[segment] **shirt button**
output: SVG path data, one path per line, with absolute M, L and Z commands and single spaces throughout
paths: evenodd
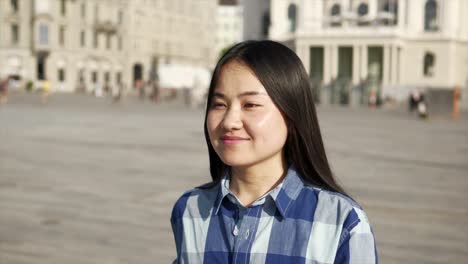
M 234 236 L 238 236 L 239 232 L 238 228 L 237 227 L 236 225 L 233 230 L 233 234 Z
M 248 239 L 249 235 L 249 230 L 247 230 L 245 234 L 245 239 Z

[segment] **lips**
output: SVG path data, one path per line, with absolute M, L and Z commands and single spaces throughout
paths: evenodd
M 239 143 L 250 140 L 247 138 L 240 137 L 236 136 L 222 136 L 221 139 L 224 144 L 234 144 Z

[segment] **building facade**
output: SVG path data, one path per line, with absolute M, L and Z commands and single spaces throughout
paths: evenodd
M 244 17 L 243 18 L 243 23 L 244 27 L 243 32 L 243 40 L 256 40 L 267 39 L 269 35 L 270 21 L 270 0 L 240 0 L 240 4 L 242 5 Z
M 221 55 L 222 51 L 230 46 L 243 40 L 243 7 L 236 2 L 238 1 L 221 1 L 217 9 L 217 19 L 216 42 L 216 50 L 219 55 Z
M 187 0 L 134 0 L 130 1 L 118 0 L 1 0 L 0 5 L 0 77 L 12 75 L 24 81 L 32 81 L 35 87 L 40 87 L 46 79 L 56 91 L 74 91 L 81 88 L 91 92 L 98 88 L 107 88 L 120 82 L 128 87 L 133 87 L 137 80 L 147 81 L 156 78 L 156 73 L 160 65 L 181 63 L 201 67 L 211 67 L 214 55 L 214 35 L 207 32 L 214 32 L 215 22 L 210 18 L 216 15 L 216 0 L 191 1 Z
M 468 9 L 468 1 L 462 0 L 281 0 L 270 0 L 270 21 L 269 38 L 282 42 L 295 49 L 309 73 L 318 98 L 324 103 L 365 103 L 368 93 L 376 93 L 382 98 L 406 99 L 409 89 L 415 88 L 430 89 L 452 89 L 456 87 L 465 88 L 465 98 L 468 79 L 468 18 L 463 12 Z

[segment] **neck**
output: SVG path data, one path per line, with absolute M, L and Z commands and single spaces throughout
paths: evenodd
M 281 158 L 280 160 L 264 162 L 253 166 L 237 167 L 232 167 L 231 174 L 230 189 L 242 203 L 245 206 L 249 206 L 257 199 L 273 189 L 278 185 L 279 185 L 286 175 L 287 171 L 287 164 L 284 158 Z

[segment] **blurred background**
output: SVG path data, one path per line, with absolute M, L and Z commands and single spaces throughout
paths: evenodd
M 130 0 L 0 0 L 0 264 L 21 263 L 170 263 L 175 253 L 169 218 L 173 203 L 186 190 L 210 180 L 203 128 L 203 110 L 212 70 L 220 57 L 231 45 L 244 40 L 271 39 L 285 44 L 297 53 L 307 70 L 333 170 L 344 186 L 365 209 L 374 228 L 381 263 L 465 263 L 468 256 L 468 19 L 468 0 Z

